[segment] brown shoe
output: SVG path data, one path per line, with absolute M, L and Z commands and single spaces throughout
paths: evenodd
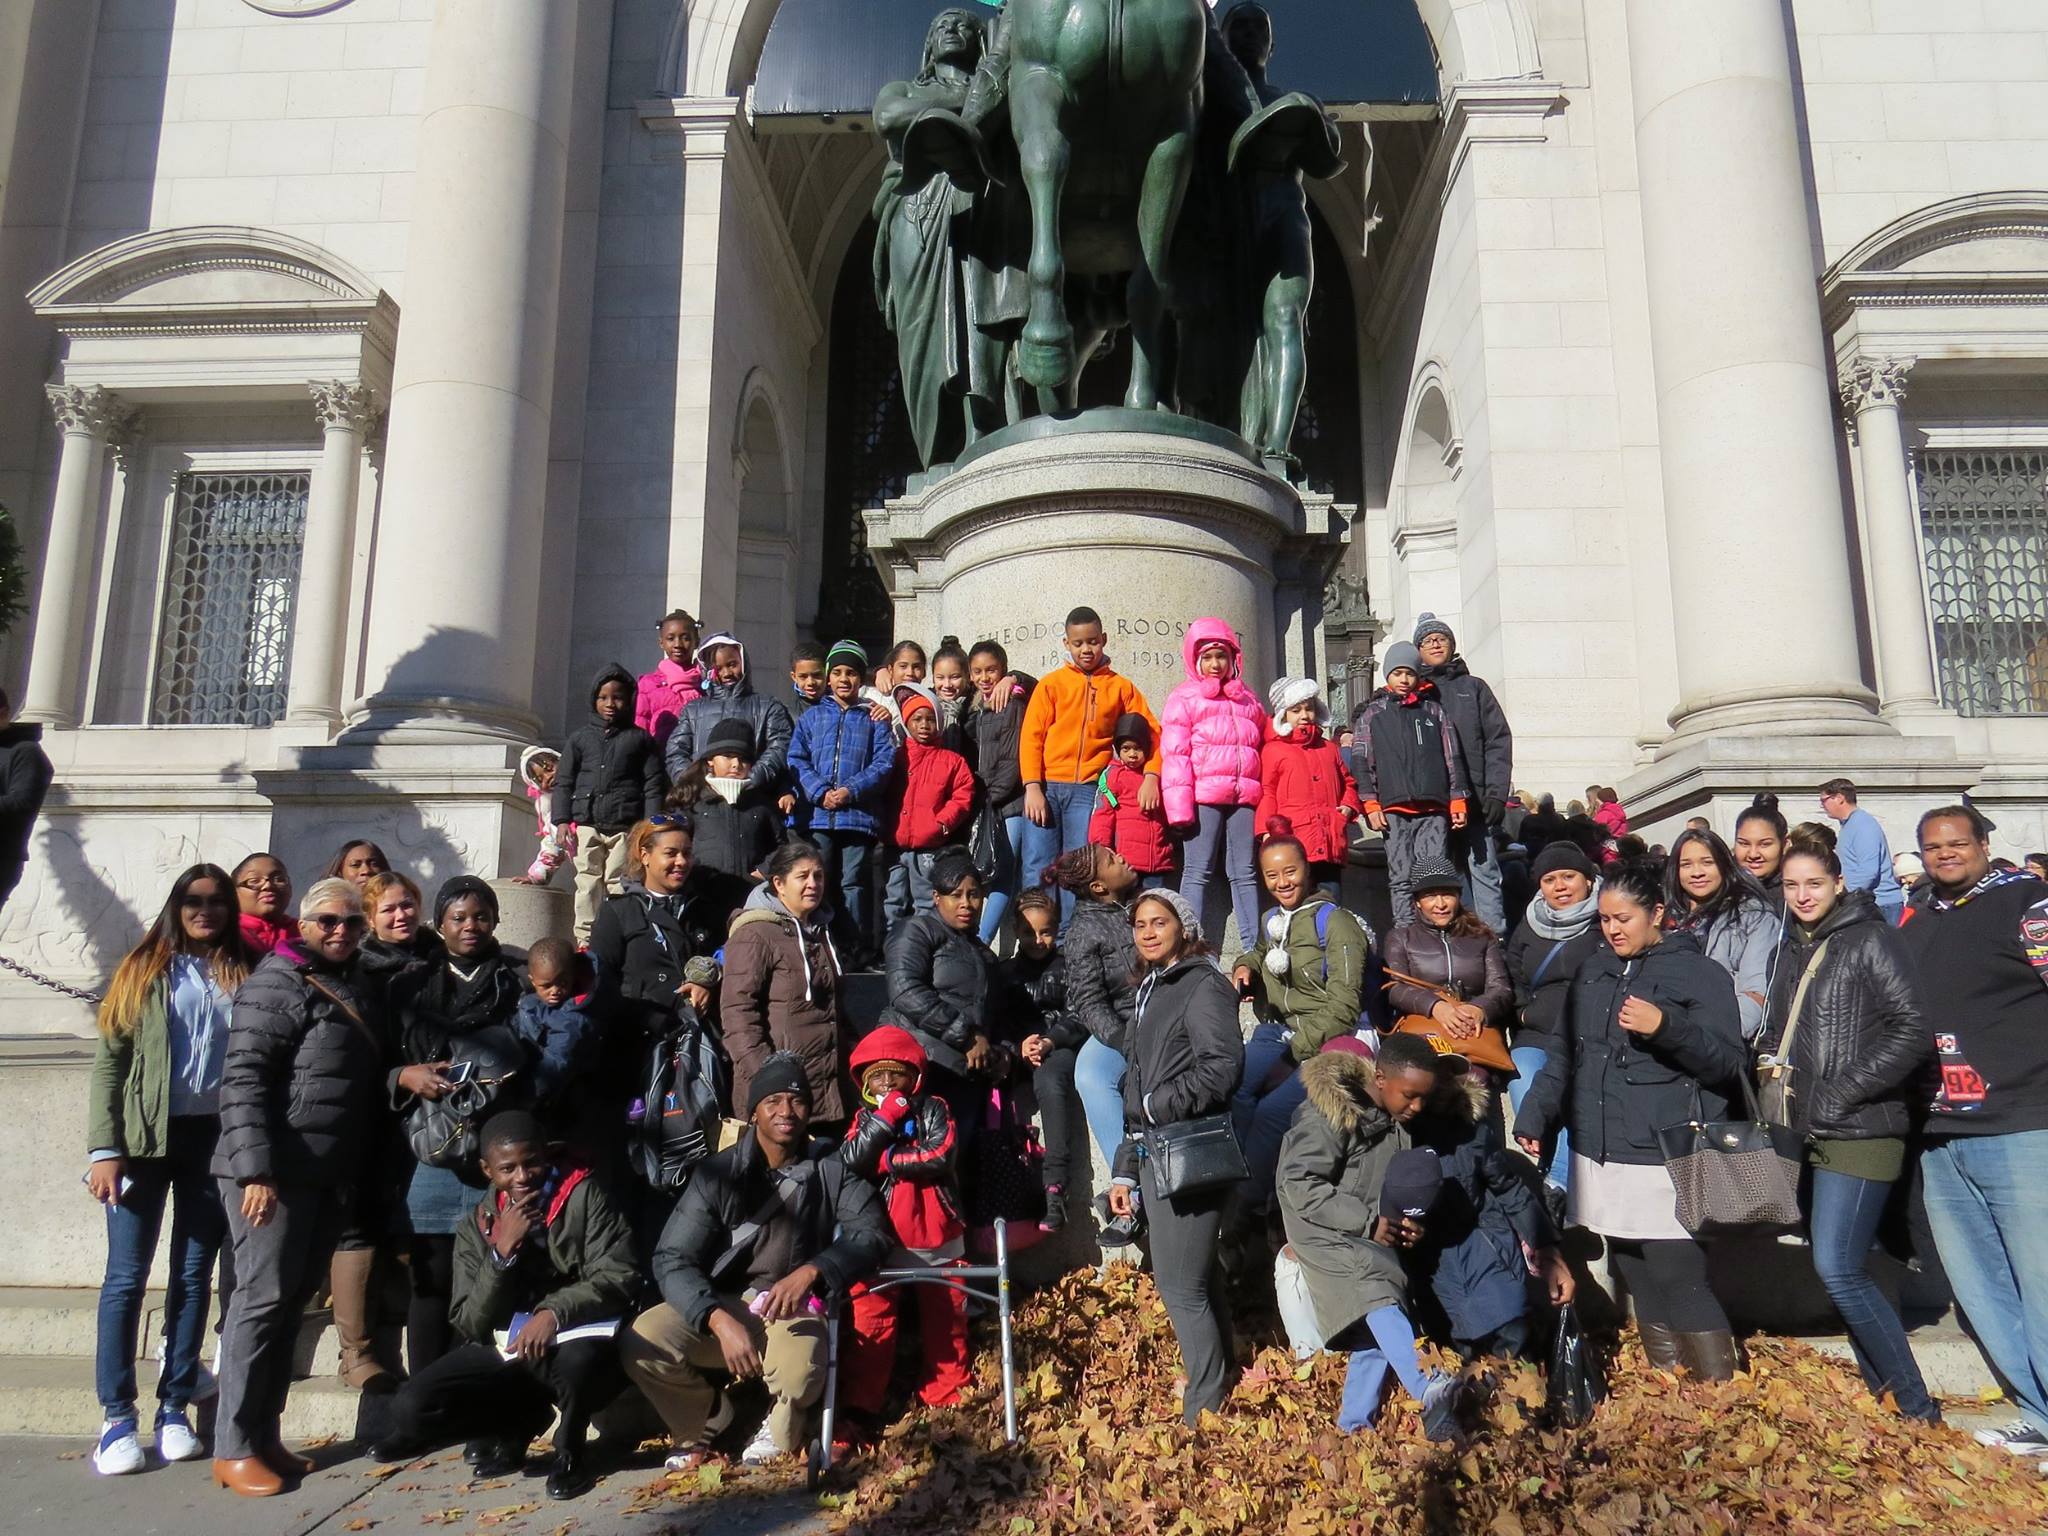
M 316 1470 L 317 1464 L 312 1460 L 290 1451 L 279 1441 L 266 1446 L 261 1453 L 261 1459 L 282 1476 L 289 1479 L 306 1477 Z
M 258 1498 L 275 1496 L 284 1492 L 284 1482 L 277 1472 L 260 1457 L 215 1459 L 213 1463 L 213 1479 L 217 1485 L 245 1497 Z

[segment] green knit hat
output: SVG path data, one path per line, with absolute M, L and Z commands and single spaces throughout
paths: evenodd
M 827 671 L 843 658 L 855 665 L 864 675 L 869 672 L 870 666 L 867 654 L 863 646 L 851 639 L 842 639 L 832 644 L 825 657 Z

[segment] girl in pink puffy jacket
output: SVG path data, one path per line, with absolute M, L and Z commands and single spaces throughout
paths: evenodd
M 1186 680 L 1172 691 L 1162 715 L 1161 776 L 1166 819 L 1188 835 L 1180 890 L 1200 914 L 1206 889 L 1219 863 L 1229 881 L 1240 944 L 1247 949 L 1256 940 L 1259 890 L 1254 860 L 1254 819 L 1261 792 L 1261 748 L 1269 722 L 1264 704 L 1242 681 L 1242 646 L 1230 626 L 1218 618 L 1194 620 L 1182 644 Z

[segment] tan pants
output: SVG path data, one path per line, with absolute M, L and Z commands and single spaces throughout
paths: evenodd
M 578 849 L 573 859 L 574 875 L 575 938 L 579 947 L 586 945 L 598 911 L 625 875 L 628 831 L 606 835 L 588 827 L 578 827 Z
M 716 1398 L 705 1371 L 724 1368 L 724 1352 L 708 1325 L 701 1331 L 693 1329 L 666 1303 L 642 1315 L 621 1338 L 620 1349 L 626 1371 L 664 1420 L 678 1450 L 697 1446 Z M 808 1312 L 791 1319 L 765 1325 L 750 1315 L 740 1297 L 729 1297 L 722 1305 L 747 1322 L 762 1360 L 763 1378 L 772 1400 L 768 1424 L 776 1445 L 787 1453 L 802 1448 L 810 1408 L 822 1398 L 826 1381 L 827 1335 L 825 1319 Z

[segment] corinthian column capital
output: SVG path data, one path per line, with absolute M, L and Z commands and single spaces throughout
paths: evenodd
M 313 382 L 308 386 L 313 399 L 316 418 L 324 429 L 339 428 L 360 435 L 366 435 L 384 408 L 383 400 L 376 390 L 366 385 L 339 380 Z
M 1844 407 L 1853 415 L 1877 406 L 1899 407 L 1905 395 L 1908 375 L 1917 360 L 1912 358 L 1889 358 L 1873 359 L 1858 355 L 1840 379 L 1839 392 Z
M 53 385 L 46 385 L 46 395 L 59 430 L 64 433 L 88 435 L 105 441 L 131 429 L 136 413 L 114 393 L 100 386 Z

